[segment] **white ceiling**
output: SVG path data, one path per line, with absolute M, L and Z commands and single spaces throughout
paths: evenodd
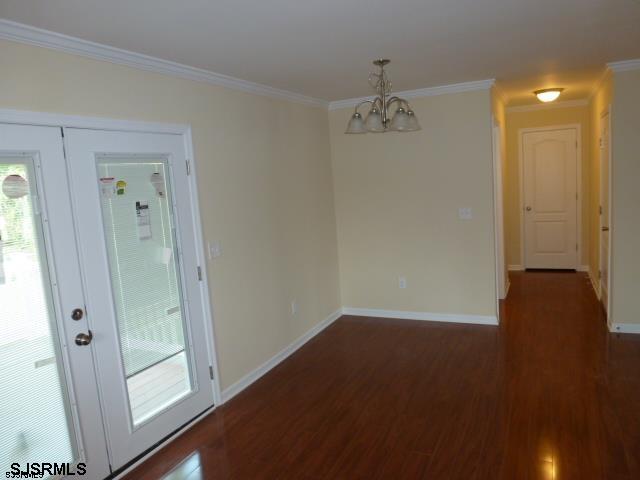
M 367 76 L 373 58 L 388 57 L 392 59 L 389 71 L 396 91 L 495 78 L 510 105 L 535 103 L 531 90 L 551 86 L 565 86 L 564 100 L 586 97 L 607 62 L 640 58 L 640 0 L 206 0 L 0 0 L 0 17 L 41 28 L 326 100 L 334 100 L 369 95 Z

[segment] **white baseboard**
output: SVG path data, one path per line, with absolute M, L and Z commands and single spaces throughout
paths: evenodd
M 587 265 L 579 265 L 576 270 L 579 272 L 589 272 L 590 270 L 589 266 Z
M 222 403 L 226 402 L 245 389 L 287 358 L 311 339 L 338 319 L 342 314 L 342 308 L 331 314 L 289 345 L 258 367 L 227 388 L 222 391 Z
M 498 325 L 498 321 L 496 316 L 473 315 L 461 314 L 439 313 L 400 311 L 347 307 L 343 307 L 342 313 L 346 315 L 375 317 L 401 319 L 430 321 L 488 325 Z
M 626 324 L 614 323 L 609 326 L 611 332 L 618 333 L 623 333 L 640 334 L 640 324 Z

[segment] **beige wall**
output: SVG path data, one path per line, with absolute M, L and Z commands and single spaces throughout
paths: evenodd
M 590 258 L 590 195 L 591 183 L 590 179 L 591 157 L 591 126 L 590 110 L 588 105 L 564 108 L 549 105 L 546 109 L 527 111 L 507 111 L 506 122 L 507 175 L 505 182 L 505 238 L 507 257 L 507 264 L 511 266 L 523 266 L 521 255 L 521 229 L 520 216 L 521 210 L 520 185 L 519 144 L 519 130 L 523 128 L 556 126 L 560 125 L 577 124 L 581 125 L 582 149 L 582 156 L 581 160 L 582 174 L 581 182 L 582 186 L 582 252 L 581 265 L 588 265 Z
M 612 234 L 611 295 L 611 319 L 616 324 L 640 324 L 640 182 L 640 70 L 623 72 L 615 72 L 613 76 L 614 88 L 611 117 L 612 132 L 612 217 L 611 222 Z
M 612 100 L 613 88 L 613 78 L 610 72 L 607 72 L 603 80 L 592 97 L 590 104 L 590 124 L 591 128 L 590 143 L 590 152 L 591 156 L 590 161 L 590 187 L 591 195 L 589 201 L 589 215 L 590 219 L 589 232 L 590 245 L 589 252 L 589 272 L 592 279 L 597 282 L 600 265 L 600 216 L 599 212 L 601 187 L 600 184 L 600 151 L 599 140 L 601 135 L 600 126 L 601 115 L 609 108 Z
M 223 255 L 207 266 L 211 285 L 222 387 L 227 387 L 258 366 L 340 307 L 335 225 L 327 116 L 326 110 L 161 75 L 30 46 L 0 41 L 0 108 L 6 108 L 162 122 L 187 123 L 192 125 L 205 238 L 221 240 Z M 290 312 L 290 301 L 298 301 L 299 313 L 293 318 Z
M 353 109 L 348 108 L 329 112 L 330 123 L 342 299 L 344 305 L 350 307 L 437 313 L 492 315 L 496 314 L 490 90 L 418 98 L 411 102 L 422 125 L 421 132 L 356 135 L 342 134 Z M 473 207 L 473 220 L 464 221 L 458 219 L 458 207 Z M 399 276 L 407 277 L 407 289 L 398 289 Z

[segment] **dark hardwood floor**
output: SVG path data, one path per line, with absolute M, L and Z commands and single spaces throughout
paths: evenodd
M 628 480 L 640 478 L 640 336 L 608 333 L 601 310 L 585 273 L 514 273 L 500 327 L 379 319 L 344 316 L 258 382 L 221 407 L 127 476 L 130 480 L 172 479 L 515 479 L 587 479 Z

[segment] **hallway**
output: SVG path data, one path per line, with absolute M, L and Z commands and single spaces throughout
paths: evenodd
M 358 479 L 588 479 L 629 480 L 640 477 L 640 337 L 607 333 L 605 320 L 587 276 L 581 273 L 528 272 L 511 274 L 511 287 L 500 327 L 343 316 L 273 371 L 217 410 L 126 477 L 131 480 L 172 479 L 318 479 L 329 478 Z

